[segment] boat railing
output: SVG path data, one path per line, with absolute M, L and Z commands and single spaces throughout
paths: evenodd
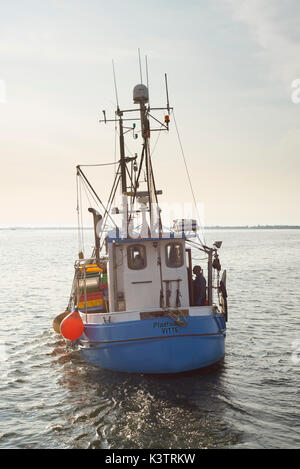
M 97 265 L 97 261 L 96 257 L 88 257 L 90 258 L 78 259 L 76 260 L 74 264 L 74 268 L 76 269 L 81 268 L 79 269 L 85 270 L 89 268 L 91 268 L 91 266 L 97 267 L 99 268 L 99 271 L 104 269 L 101 268 L 103 267 L 99 267 Z M 101 264 L 105 265 L 107 262 L 107 258 L 100 258 L 100 264 Z

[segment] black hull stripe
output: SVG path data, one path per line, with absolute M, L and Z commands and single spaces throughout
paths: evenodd
M 195 334 L 173 335 L 160 336 L 152 337 L 141 338 L 131 339 L 126 339 L 111 341 L 93 341 L 82 339 L 84 340 L 80 340 L 81 343 L 85 343 L 104 344 L 123 343 L 141 341 L 151 340 L 158 339 L 179 338 L 186 337 L 194 337 L 213 336 L 224 335 L 226 331 L 219 331 L 221 332 L 213 333 Z

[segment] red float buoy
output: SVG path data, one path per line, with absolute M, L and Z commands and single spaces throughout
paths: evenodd
M 82 334 L 84 330 L 84 325 L 82 320 L 78 311 L 74 311 L 68 315 L 61 323 L 60 327 L 60 331 L 64 338 L 68 339 L 69 340 L 77 340 Z

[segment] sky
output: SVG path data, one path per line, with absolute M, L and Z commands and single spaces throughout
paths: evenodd
M 148 58 L 150 99 L 152 106 L 166 105 L 164 74 L 168 74 L 169 94 L 197 202 L 201 205 L 202 225 L 300 224 L 300 154 L 300 3 L 296 0 L 185 0 L 111 1 L 93 0 L 0 0 L 0 148 L 1 170 L 0 197 L 0 226 L 76 226 L 76 164 L 110 163 L 116 158 L 114 125 L 99 124 L 104 108 L 108 117 L 113 117 L 116 103 L 112 67 L 114 60 L 120 108 L 132 108 L 132 89 L 140 80 L 138 53 L 140 48 L 145 81 L 144 56 Z M 190 204 L 192 198 L 173 115 L 169 131 L 162 133 L 156 146 L 157 134 L 151 136 L 154 169 L 158 188 L 164 191 L 162 204 Z M 86 173 L 103 199 L 107 197 L 113 177 L 113 170 L 111 166 L 94 170 L 86 167 Z M 129 132 L 126 144 L 129 156 L 141 148 L 141 140 L 134 141 Z M 90 215 L 86 215 L 86 224 L 91 223 Z

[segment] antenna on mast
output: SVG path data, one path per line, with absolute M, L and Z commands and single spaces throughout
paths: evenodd
M 149 83 L 148 68 L 148 64 L 147 55 L 145 56 L 146 72 L 147 87 L 148 89 L 148 97 L 149 95 Z M 150 109 L 150 101 L 148 98 L 148 105 Z
M 141 61 L 140 52 L 140 48 L 138 48 L 139 63 L 140 73 L 141 84 L 143 84 L 142 71 Z
M 165 79 L 166 91 L 167 101 L 167 105 L 168 115 L 170 112 L 169 99 L 168 88 L 167 75 L 165 72 Z
M 113 75 L 114 81 L 115 93 L 116 97 L 117 107 L 119 110 L 118 92 L 117 91 L 116 76 L 115 71 L 114 61 L 112 60 Z

